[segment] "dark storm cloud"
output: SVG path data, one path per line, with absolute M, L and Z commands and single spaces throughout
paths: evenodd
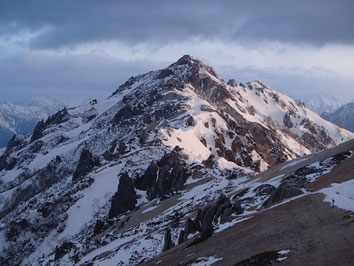
M 145 43 L 151 43 L 160 46 L 165 43 L 185 40 L 194 37 L 198 37 L 206 39 L 223 38 L 231 41 L 250 40 L 257 41 L 264 40 L 272 40 L 292 42 L 305 42 L 319 44 L 338 42 L 343 43 L 354 43 L 354 32 L 351 27 L 354 23 L 354 1 L 350 0 L 318 0 L 288 1 L 278 0 L 256 1 L 160 1 L 45 1 L 1 1 L 0 16 L 0 34 L 8 34 L 23 30 L 37 31 L 42 30 L 40 34 L 32 40 L 31 45 L 37 48 L 54 48 L 98 41 L 117 40 L 132 44 Z

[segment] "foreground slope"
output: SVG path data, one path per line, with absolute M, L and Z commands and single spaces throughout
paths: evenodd
M 354 252 L 352 248 L 354 229 L 354 178 L 352 174 L 354 170 L 354 140 L 344 144 L 329 150 L 285 163 L 271 169 L 242 184 L 244 188 L 254 192 L 242 195 L 238 192 L 228 194 L 233 200 L 250 201 L 250 197 L 258 198 L 253 189 L 259 184 L 268 185 L 280 182 L 289 182 L 289 177 L 294 181 L 299 182 L 305 178 L 306 182 L 302 189 L 302 194 L 277 201 L 266 207 L 262 205 L 264 201 L 257 203 L 240 215 L 235 215 L 234 220 L 224 226 L 229 228 L 216 233 L 208 239 L 196 245 L 190 246 L 192 239 L 164 253 L 142 265 L 170 265 L 193 265 L 199 263 L 206 266 L 210 262 L 216 262 L 212 265 L 270 265 L 276 263 L 287 265 L 352 265 L 354 258 Z
M 214 228 L 266 199 L 280 183 L 281 179 L 275 179 L 267 186 L 258 188 L 258 197 L 232 202 L 225 196 L 238 190 L 256 174 L 282 162 L 334 146 L 354 137 L 351 133 L 332 124 L 305 108 L 303 104 L 279 93 L 258 81 L 243 85 L 231 80 L 227 83 L 218 77 L 212 68 L 189 56 L 184 56 L 175 63 L 164 69 L 133 77 L 115 91 L 107 100 L 101 101 L 92 100 L 88 105 L 62 110 L 36 126 L 33 134 L 13 137 L 0 160 L 0 220 L 1 263 L 11 265 L 37 265 L 60 264 L 65 265 L 91 263 L 98 265 L 110 264 L 133 265 L 153 257 L 179 243 L 183 243 L 199 232 L 205 237 L 210 236 Z

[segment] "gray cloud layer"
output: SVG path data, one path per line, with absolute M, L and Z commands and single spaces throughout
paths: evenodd
M 96 55 L 72 55 L 68 56 L 42 53 L 41 51 L 36 53 L 21 53 L 10 56 L 4 60 L 0 61 L 0 100 L 23 100 L 38 96 L 56 97 L 61 96 L 75 98 L 88 99 L 98 97 L 107 97 L 120 85 L 133 75 L 144 73 L 151 70 L 160 68 L 159 64 L 155 62 L 143 61 L 123 61 L 104 56 Z
M 179 46 L 183 42 L 198 37 L 201 42 L 208 40 L 216 40 L 220 42 L 234 42 L 256 47 L 258 42 L 265 40 L 287 42 L 301 46 L 302 44 L 319 45 L 338 43 L 350 45 L 354 43 L 354 32 L 351 28 L 354 24 L 354 0 L 313 0 L 291 1 L 279 0 L 239 1 L 191 0 L 171 1 L 159 0 L 137 1 L 90 0 L 60 1 L 37 0 L 33 1 L 16 1 L 0 0 L 0 100 L 23 99 L 35 96 L 55 96 L 86 97 L 107 96 L 131 76 L 166 66 L 172 62 L 163 62 L 158 58 L 153 58 L 154 61 L 123 61 L 116 58 L 88 52 L 81 56 L 68 53 L 57 53 L 57 48 L 75 47 L 77 45 L 116 40 L 132 46 L 138 45 L 160 49 L 166 44 Z M 288 69 L 269 70 L 246 67 L 238 70 L 236 77 L 244 81 L 260 79 L 277 89 L 288 88 L 285 92 L 294 95 L 311 91 L 315 93 L 341 87 L 341 93 L 348 93 L 351 89 L 351 83 L 336 76 L 329 76 L 311 73 L 311 78 Z M 5 40 L 17 34 L 21 37 L 25 31 L 35 34 L 29 41 L 29 45 L 25 42 L 17 42 L 14 49 Z M 226 78 L 230 77 L 227 70 L 220 68 L 219 74 Z
M 54 48 L 98 41 L 117 40 L 132 44 L 144 43 L 148 42 L 160 46 L 164 44 L 198 37 L 209 39 L 221 38 L 232 41 L 248 41 L 273 40 L 291 42 L 304 42 L 322 45 L 326 43 L 354 43 L 354 32 L 351 28 L 354 24 L 354 0 L 317 0 L 289 1 L 279 0 L 257 1 L 189 1 L 185 0 L 175 1 L 152 0 L 148 1 L 48 1 L 44 0 L 28 1 L 12 1 L 0 0 L 0 34 L 5 35 L 24 30 L 37 31 L 42 30 L 40 34 L 31 40 L 31 46 L 37 48 Z

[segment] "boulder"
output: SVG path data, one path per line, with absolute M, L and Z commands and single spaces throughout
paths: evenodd
M 112 201 L 111 207 L 109 213 L 109 218 L 113 218 L 129 210 L 134 210 L 137 202 L 137 198 L 135 190 L 133 181 L 130 178 L 127 172 L 125 172 L 120 176 L 119 181 L 118 190 L 114 195 Z
M 157 197 L 165 199 L 167 195 L 174 192 L 182 189 L 187 179 L 190 174 L 188 170 L 182 163 L 180 159 L 179 151 L 182 151 L 177 145 L 174 150 L 170 153 L 163 156 L 157 163 L 153 161 L 150 165 L 145 172 L 143 176 L 140 176 L 135 179 L 135 186 L 139 189 L 147 191 L 147 196 L 149 200 L 155 199 Z
M 164 252 L 172 248 L 174 245 L 171 239 L 171 233 L 170 229 L 166 229 L 165 233 L 164 242 L 163 252 Z
M 216 214 L 218 207 L 219 206 L 212 205 L 211 206 L 207 206 L 202 212 L 201 223 L 201 232 L 203 232 L 213 228 L 212 222 L 213 222 L 215 214 Z
M 59 259 L 69 252 L 74 246 L 74 244 L 70 242 L 65 242 L 59 247 L 57 246 L 55 250 L 55 255 L 54 260 L 58 260 Z
M 182 244 L 185 240 L 186 239 L 185 234 L 183 229 L 182 232 L 181 230 L 178 238 L 178 245 Z
M 72 180 L 75 181 L 81 177 L 85 176 L 86 175 L 90 172 L 91 172 L 94 167 L 100 165 L 98 157 L 92 155 L 90 151 L 86 149 L 84 149 L 81 154 L 80 157 L 76 170 L 74 171 Z
M 220 223 L 222 224 L 226 222 L 227 220 L 231 215 L 234 211 L 233 212 L 232 208 L 225 208 L 222 213 L 221 216 Z
M 205 138 L 203 136 L 202 138 L 201 136 L 200 141 L 206 148 L 207 146 L 207 142 Z
M 213 169 L 215 164 L 215 157 L 212 153 L 208 158 L 208 159 L 203 161 L 202 164 L 205 165 L 206 168 Z
M 186 126 L 195 126 L 195 121 L 193 117 L 191 115 L 186 121 Z
M 158 174 L 158 179 L 156 183 L 156 184 L 158 187 L 158 192 L 159 196 L 162 196 L 166 194 L 171 188 L 172 183 L 172 179 L 169 172 L 171 168 L 167 165 L 164 165 L 160 170 Z
M 216 223 L 218 218 L 221 217 L 221 223 L 222 223 L 233 213 L 232 206 L 230 199 L 223 194 L 221 194 L 215 204 L 215 206 L 217 209 L 216 213 L 215 213 L 213 221 Z
M 195 169 L 192 174 L 192 179 L 197 179 L 202 178 L 204 174 L 203 173 L 202 171 Z
M 128 147 L 128 145 L 126 143 L 122 142 L 120 142 L 118 149 L 119 154 L 124 154 L 126 151 Z
M 195 227 L 194 223 L 191 218 L 188 218 L 185 224 L 184 230 L 183 233 L 184 231 L 184 236 L 183 241 L 186 241 L 188 237 L 189 234 L 192 234 L 196 232 L 197 231 Z
M 280 185 L 279 186 L 270 196 L 264 203 L 263 206 L 267 207 L 272 204 L 283 200 L 289 198 L 297 196 L 301 194 L 303 194 L 302 190 L 297 186 L 294 184 L 285 182 Z
M 234 202 L 233 207 L 233 209 L 235 213 L 236 214 L 238 215 L 243 213 L 244 211 L 239 201 L 235 201 L 237 202 Z
M 214 229 L 212 228 L 209 229 L 201 233 L 201 235 L 195 239 L 189 244 L 185 247 L 188 248 L 192 246 L 194 246 L 204 241 L 205 241 L 213 235 Z
M 97 220 L 95 224 L 94 231 L 94 235 L 96 235 L 104 231 L 105 229 L 105 223 L 103 221 L 99 220 Z
M 135 179 L 135 185 L 138 189 L 143 190 L 147 190 L 151 188 L 154 184 L 157 178 L 157 174 L 160 168 L 155 161 L 152 161 L 149 166 L 144 173 L 143 176 L 141 176 Z
M 263 184 L 259 186 L 252 191 L 256 193 L 256 196 L 267 196 L 271 194 L 276 188 L 272 185 L 268 184 Z

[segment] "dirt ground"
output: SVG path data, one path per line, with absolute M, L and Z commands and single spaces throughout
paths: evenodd
M 276 250 L 290 250 L 287 259 L 278 264 L 283 265 L 353 265 L 354 259 L 354 218 L 353 213 L 333 207 L 329 203 L 323 202 L 323 194 L 312 194 L 278 207 L 258 213 L 250 219 L 238 224 L 215 235 L 198 245 L 189 248 L 185 247 L 190 241 L 176 247 L 164 253 L 143 265 L 156 265 L 156 262 L 161 261 L 158 265 L 178 265 L 178 263 L 192 261 L 199 257 L 215 256 L 223 259 L 214 265 L 232 265 L 259 253 Z
M 198 245 L 186 248 L 192 239 L 142 264 L 144 265 L 187 265 L 197 258 L 213 256 L 223 259 L 212 265 L 233 265 L 243 260 L 264 252 L 279 250 L 291 250 L 286 259 L 278 264 L 282 265 L 354 265 L 354 213 L 334 207 L 323 201 L 324 195 L 320 193 L 308 195 L 285 204 L 256 213 L 253 217 L 215 235 Z M 254 178 L 265 181 L 272 176 L 283 174 L 289 174 L 299 168 L 317 161 L 325 159 L 337 153 L 354 149 L 354 140 L 347 143 L 317 154 L 306 156 L 310 159 L 297 165 L 283 168 L 285 164 L 268 170 Z M 310 189 L 315 192 L 323 188 L 328 187 L 333 183 L 340 183 L 354 178 L 354 157 L 346 160 L 334 168 L 331 173 L 323 176 L 310 185 Z

